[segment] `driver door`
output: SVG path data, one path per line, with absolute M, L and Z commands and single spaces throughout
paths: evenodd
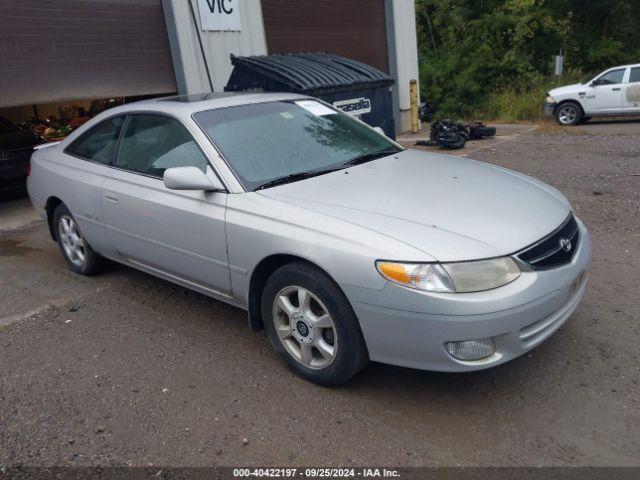
M 109 172 L 102 187 L 103 212 L 111 243 L 116 254 L 130 264 L 206 293 L 226 297 L 231 297 L 230 274 L 228 266 L 225 221 L 227 192 L 183 191 L 170 190 L 165 187 L 162 177 L 164 169 L 181 166 L 196 166 L 209 175 L 215 175 L 206 157 L 185 127 L 176 119 L 158 114 L 136 114 L 129 116 L 123 128 L 113 168 Z
M 619 68 L 606 72 L 592 82 L 587 88 L 584 103 L 585 113 L 590 114 L 612 114 L 621 113 L 623 108 L 623 92 L 622 86 L 626 68 Z

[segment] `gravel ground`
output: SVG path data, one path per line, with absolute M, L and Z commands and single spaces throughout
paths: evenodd
M 115 266 L 99 277 L 85 278 L 70 273 L 42 223 L 0 234 L 0 463 L 36 465 L 131 465 L 200 466 L 223 465 L 378 465 L 415 466 L 498 465 L 513 466 L 640 465 L 640 303 L 640 123 L 589 124 L 578 129 L 540 134 L 528 129 L 505 130 L 506 135 L 473 144 L 459 153 L 536 176 L 564 191 L 594 236 L 594 254 L 589 292 L 572 318 L 551 338 L 529 354 L 491 370 L 466 374 L 440 374 L 373 364 L 344 388 L 324 389 L 297 379 L 271 349 L 262 333 L 249 332 L 244 312 L 123 266 Z

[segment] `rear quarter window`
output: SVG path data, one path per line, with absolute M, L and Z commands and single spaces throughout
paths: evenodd
M 103 164 L 111 164 L 114 158 L 118 139 L 125 119 L 124 115 L 111 118 L 100 123 L 90 129 L 69 145 L 65 150 L 66 153 L 84 159 Z

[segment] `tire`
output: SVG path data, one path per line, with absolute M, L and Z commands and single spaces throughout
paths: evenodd
M 478 140 L 483 138 L 482 134 L 475 128 L 471 128 L 470 131 L 469 139 L 472 140 Z
M 322 272 L 304 263 L 290 263 L 276 270 L 268 279 L 262 295 L 261 310 L 267 335 L 272 345 L 284 358 L 287 363 L 300 377 L 323 386 L 336 386 L 342 384 L 358 373 L 368 363 L 368 352 L 358 321 L 348 301 L 336 283 Z M 300 298 L 307 299 L 301 303 L 305 306 L 301 308 Z
M 64 204 L 60 204 L 54 211 L 53 220 L 53 227 L 58 245 L 65 260 L 71 270 L 79 274 L 86 275 L 94 275 L 100 272 L 104 266 L 105 259 L 95 252 L 84 238 L 75 220 L 72 215 Z
M 433 140 L 417 140 L 415 143 L 416 146 L 438 146 L 438 145 L 437 141 Z
M 485 137 L 492 136 L 496 134 L 496 127 L 478 126 L 476 127 L 471 127 L 471 130 L 473 138 L 479 139 Z
M 460 135 L 452 133 L 448 133 L 438 136 L 437 141 L 440 146 L 447 149 L 460 149 L 465 146 L 466 140 Z
M 558 123 L 562 126 L 573 126 L 579 123 L 583 117 L 583 113 L 581 107 L 577 103 L 573 102 L 568 102 L 562 104 L 558 106 L 555 112 L 555 117 Z

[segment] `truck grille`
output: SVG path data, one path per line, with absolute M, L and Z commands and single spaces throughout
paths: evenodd
M 578 225 L 572 213 L 558 228 L 548 235 L 532 245 L 514 255 L 533 270 L 541 270 L 553 268 L 569 263 L 573 257 L 578 248 L 580 237 Z

